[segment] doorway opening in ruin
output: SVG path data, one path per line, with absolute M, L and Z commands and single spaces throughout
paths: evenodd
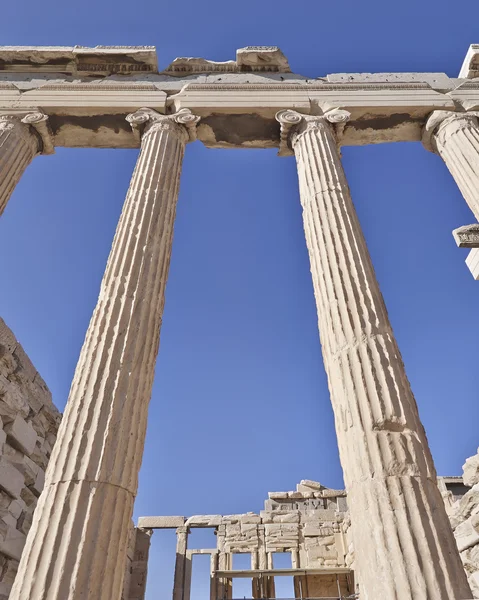
M 190 600 L 209 600 L 210 596 L 210 555 L 206 554 L 193 554 L 191 558 L 192 564 L 191 591 Z
M 171 596 L 171 591 L 174 585 L 174 577 L 176 550 L 177 535 L 175 529 L 161 529 L 154 532 L 150 539 L 151 539 L 148 557 L 148 567 L 149 569 L 146 582 L 146 598 L 150 597 L 154 598 L 163 596 L 167 597 Z
M 232 595 L 233 599 L 238 600 L 253 598 L 253 579 L 249 577 L 232 578 Z M 232 566 L 233 570 L 245 571 L 251 569 L 251 553 L 233 553 L 233 564 Z
M 283 598 L 288 599 L 296 598 L 294 582 L 294 576 L 283 576 L 274 576 L 274 586 L 276 598 Z M 291 552 L 276 552 L 272 554 L 272 563 L 273 569 L 292 569 L 292 557 Z

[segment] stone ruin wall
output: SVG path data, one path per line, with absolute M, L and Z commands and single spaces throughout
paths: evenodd
M 0 317 L 0 600 L 6 600 L 17 571 L 18 564 L 32 520 L 33 513 L 44 484 L 45 471 L 56 437 L 61 418 L 60 413 L 53 404 L 50 391 L 12 332 Z
M 479 598 L 479 447 L 478 453 L 467 459 L 463 467 L 463 480 L 465 485 L 470 486 L 469 490 L 459 499 L 450 498 L 449 494 L 445 495 L 446 506 L 462 561 L 475 599 Z

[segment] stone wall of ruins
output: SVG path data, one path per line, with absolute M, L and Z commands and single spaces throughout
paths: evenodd
M 450 519 L 458 547 L 469 581 L 474 599 L 479 598 L 479 448 L 478 454 L 466 460 L 463 469 L 463 479 L 465 484 L 472 487 L 464 496 L 450 503 L 448 509 Z
M 18 564 L 32 520 L 33 513 L 44 484 L 45 471 L 55 440 L 61 418 L 60 414 L 53 404 L 50 391 L 10 329 L 0 318 L 0 600 L 6 600 L 17 571 Z

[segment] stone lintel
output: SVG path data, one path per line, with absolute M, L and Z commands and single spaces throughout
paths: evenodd
M 222 524 L 222 515 L 195 515 L 188 518 L 185 524 L 189 527 L 201 528 L 216 527 Z
M 60 73 L 74 75 L 86 75 L 105 76 L 113 74 L 158 73 L 156 50 L 154 46 L 97 46 L 92 48 L 80 46 L 0 46 L 0 72 L 19 73 Z
M 465 78 L 470 79 L 474 78 L 479 77 L 479 44 L 471 44 L 467 52 L 459 74 L 459 78 Z
M 158 516 L 156 517 L 140 517 L 138 520 L 138 528 L 147 529 L 176 529 L 176 528 L 184 525 L 185 521 L 185 517 L 181 516 Z
M 455 229 L 452 233 L 458 247 L 465 248 L 479 248 L 479 223 L 463 226 Z

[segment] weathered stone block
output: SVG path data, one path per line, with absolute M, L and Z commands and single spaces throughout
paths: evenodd
M 45 472 L 40 468 L 38 468 L 38 471 L 34 482 L 30 487 L 34 494 L 40 496 L 41 493 L 44 487 L 45 481 Z
M 10 329 L 6 324 L 4 320 L 0 318 L 0 346 L 3 346 L 4 352 L 8 352 L 9 354 L 13 353 L 18 343 L 13 333 Z
M 222 521 L 221 515 L 195 515 L 189 518 L 188 518 L 185 524 L 192 527 L 214 527 L 220 525 Z
M 21 451 L 28 455 L 33 452 L 37 439 L 37 434 L 29 421 L 28 423 L 18 414 L 13 421 L 5 426 L 5 432 L 10 444 Z
M 140 517 L 138 521 L 138 528 L 150 529 L 175 528 L 185 525 L 185 517 L 181 516 L 161 516 L 159 517 Z
M 479 447 L 478 449 L 478 453 L 472 457 L 468 458 L 463 466 L 463 480 L 465 484 L 472 487 L 479 482 Z
M 19 561 L 26 541 L 26 536 L 15 528 L 9 528 L 7 534 L 7 535 L 3 541 L 0 541 L 0 552 L 9 557 Z
M 455 536 L 458 548 L 460 552 L 479 543 L 479 515 L 473 515 L 466 521 L 458 526 L 455 531 Z
M 11 497 L 18 498 L 21 494 L 22 490 L 24 487 L 24 476 L 4 458 L 0 457 L 0 487 L 8 493 Z

